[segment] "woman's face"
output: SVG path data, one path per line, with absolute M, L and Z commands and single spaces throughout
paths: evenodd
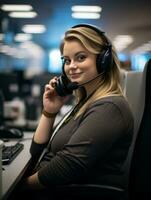
M 92 79 L 98 75 L 98 73 L 96 67 L 96 55 L 92 53 L 89 52 L 79 41 L 75 40 L 71 41 L 66 41 L 64 45 L 63 51 L 64 65 L 64 69 L 67 76 L 71 82 L 76 82 L 80 84 L 84 83 Z

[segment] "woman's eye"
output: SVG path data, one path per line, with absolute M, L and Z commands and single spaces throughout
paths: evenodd
M 82 61 L 85 60 L 86 56 L 84 55 L 79 55 L 78 57 L 78 61 Z
M 70 60 L 68 59 L 64 59 L 64 64 L 69 65 L 70 64 Z

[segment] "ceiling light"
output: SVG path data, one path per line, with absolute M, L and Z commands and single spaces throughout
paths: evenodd
M 72 14 L 73 19 L 74 18 L 87 19 L 99 19 L 100 18 L 100 14 L 98 13 L 93 13 L 89 12 L 91 13 L 87 12 L 75 12 L 73 13 Z
M 9 4 L 5 4 L 1 6 L 1 9 L 5 11 L 28 11 L 32 10 L 32 6 L 30 5 L 25 4 L 23 5 L 19 5 Z
M 71 10 L 74 12 L 101 12 L 102 8 L 99 6 L 82 6 L 76 5 L 78 6 L 72 6 Z
M 42 33 L 46 31 L 46 27 L 43 25 L 39 25 L 41 24 L 37 25 L 24 25 L 22 29 L 25 33 Z
M 33 18 L 37 16 L 37 13 L 35 12 L 13 12 L 9 13 L 9 16 L 13 18 Z
M 118 42 L 119 41 L 124 43 L 129 44 L 133 42 L 133 40 L 132 36 L 128 35 L 119 35 L 114 39 Z
M 130 52 L 133 54 L 142 54 L 147 52 L 151 52 L 151 41 L 149 41 L 149 42 L 142 45 L 138 47 L 132 51 Z
M 132 36 L 128 35 L 120 35 L 116 36 L 113 42 L 113 43 L 115 47 L 118 52 L 121 51 L 129 46 L 133 41 L 133 40 Z
M 0 47 L 0 51 L 1 53 L 5 53 L 8 52 L 8 51 L 10 47 L 7 45 L 1 45 Z
M 32 35 L 31 34 L 19 33 L 15 35 L 14 39 L 16 42 L 20 42 L 27 41 L 32 39 Z

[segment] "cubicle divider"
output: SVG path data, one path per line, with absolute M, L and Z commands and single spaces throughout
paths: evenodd
M 4 141 L 0 140 L 0 200 L 2 196 L 2 152 L 3 142 Z

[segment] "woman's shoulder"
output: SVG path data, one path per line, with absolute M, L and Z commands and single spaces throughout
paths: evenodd
M 130 108 L 128 103 L 124 96 L 109 96 L 107 97 L 101 98 L 91 103 L 83 114 L 79 119 L 81 121 L 87 119 L 89 119 L 91 122 L 95 120 L 99 120 L 102 125 L 103 123 L 105 127 L 106 125 L 106 121 L 107 123 L 109 122 L 113 125 L 111 126 L 117 125 L 117 121 L 120 126 L 126 130 L 132 130 L 133 132 L 134 120 L 133 115 Z
M 99 111 L 101 109 L 107 110 L 105 111 L 108 112 L 112 113 L 117 114 L 122 117 L 126 119 L 127 118 L 131 119 L 133 122 L 133 115 L 129 104 L 124 96 L 109 96 L 107 97 L 101 98 L 92 103 L 89 108 L 90 110 L 92 109 L 97 111 L 97 110 Z
M 122 104 L 126 104 L 127 106 L 128 103 L 125 97 L 123 96 L 106 96 L 108 97 L 103 97 L 98 99 L 91 104 L 91 106 L 97 105 L 96 106 L 98 105 L 107 104 L 119 105 Z

